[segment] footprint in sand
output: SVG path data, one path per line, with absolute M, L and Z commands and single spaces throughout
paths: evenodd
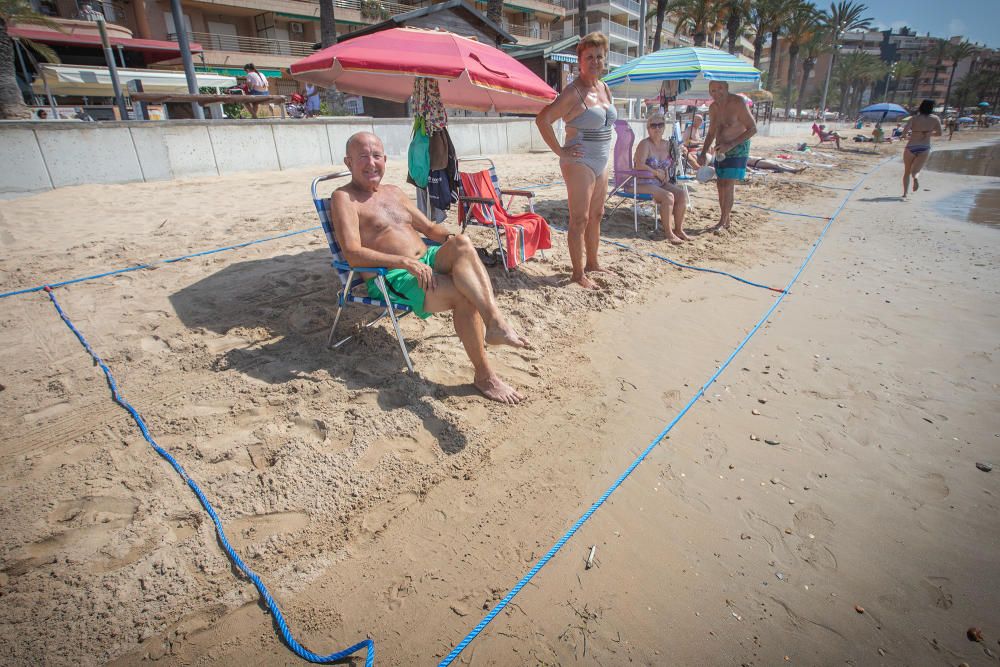
M 371 444 L 359 460 L 357 465 L 360 470 L 367 471 L 374 470 L 382 459 L 387 456 L 392 455 L 408 463 L 417 463 L 425 465 L 430 465 L 436 462 L 440 451 L 435 438 L 429 433 L 425 431 L 418 432 L 397 437 L 380 439 Z
M 838 567 L 837 557 L 827 545 L 830 537 L 836 524 L 829 517 L 819 505 L 811 505 L 798 510 L 793 517 L 795 533 L 801 540 L 796 549 L 797 555 L 804 561 L 818 568 L 836 571 Z
M 132 523 L 138 508 L 138 502 L 132 499 L 106 496 L 91 496 L 80 499 L 59 503 L 46 520 L 54 532 L 50 536 L 31 544 L 25 545 L 13 553 L 4 571 L 11 576 L 20 576 L 40 566 L 56 562 L 60 558 L 72 557 L 76 561 L 88 561 L 89 570 L 99 572 L 137 560 L 143 553 L 129 553 L 127 559 L 92 559 L 99 550 L 110 542 L 115 534 Z

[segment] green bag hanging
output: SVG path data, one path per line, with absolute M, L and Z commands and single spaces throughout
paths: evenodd
M 408 150 L 408 168 L 410 177 L 420 188 L 426 188 L 430 170 L 429 137 L 425 131 L 422 117 L 417 117 L 414 122 L 413 135 Z

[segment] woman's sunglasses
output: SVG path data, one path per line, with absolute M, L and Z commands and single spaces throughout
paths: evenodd
M 662 123 L 649 123 L 648 127 L 654 129 L 660 129 L 665 127 L 665 123 L 660 122 Z

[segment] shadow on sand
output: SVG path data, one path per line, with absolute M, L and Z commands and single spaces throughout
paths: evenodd
M 417 367 L 415 374 L 408 373 L 394 334 L 381 322 L 336 350 L 326 348 L 327 336 L 336 311 L 339 282 L 330 265 L 330 252 L 325 249 L 235 263 L 171 295 L 169 299 L 182 323 L 189 328 L 218 334 L 221 351 L 213 367 L 219 371 L 235 371 L 276 386 L 325 370 L 352 391 L 375 391 L 379 407 L 386 411 L 402 408 L 412 412 L 435 437 L 445 454 L 460 452 L 467 444 L 466 438 L 454 425 L 436 416 L 423 397 L 469 396 L 478 393 L 471 385 L 443 386 L 422 377 Z M 346 336 L 379 311 L 361 304 L 348 307 L 338 326 L 338 334 Z M 415 340 L 406 340 L 411 353 L 434 340 L 434 336 L 420 336 Z M 415 329 L 410 315 L 400 324 L 404 334 Z

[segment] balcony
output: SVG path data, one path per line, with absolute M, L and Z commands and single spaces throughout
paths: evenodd
M 614 15 L 626 14 L 636 18 L 640 17 L 640 3 L 633 0 L 590 0 L 587 4 L 587 11 Z M 567 14 L 578 12 L 578 6 L 579 0 L 565 0 Z
M 240 36 L 235 36 L 201 32 L 187 32 L 188 40 L 201 44 L 205 50 L 261 54 L 280 56 L 301 57 L 313 54 L 312 42 L 279 40 Z M 177 41 L 177 34 L 168 34 L 168 40 Z
M 502 20 L 502 25 L 503 29 L 518 38 L 519 43 L 524 44 L 530 44 L 550 41 L 552 38 L 548 27 L 512 24 Z
M 618 67 L 623 65 L 633 58 L 627 54 L 610 51 L 608 53 L 608 59 L 607 63 L 610 68 Z
M 613 40 L 623 41 L 636 46 L 639 44 L 639 31 L 603 18 L 598 22 L 587 22 L 587 32 L 598 31 L 606 35 Z

